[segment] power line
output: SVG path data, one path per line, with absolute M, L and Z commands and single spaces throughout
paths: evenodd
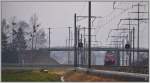
M 139 14 L 140 16 L 140 13 L 148 13 L 146 12 L 140 12 L 140 6 L 144 6 L 145 5 L 141 5 L 138 3 L 137 5 L 133 5 L 133 6 L 137 6 L 138 7 L 138 11 L 136 12 L 128 12 L 131 13 L 137 13 L 138 14 L 138 18 L 126 19 L 120 19 L 123 20 L 130 20 L 128 21 L 133 20 L 137 20 L 138 22 L 137 26 L 138 24 L 137 29 L 138 27 L 137 32 L 137 47 L 139 50 L 139 33 L 140 35 L 139 31 L 140 21 L 143 20 L 148 20 L 148 18 L 140 18 Z M 137 58 L 139 62 L 139 52 L 137 52 Z
M 108 24 L 112 21 L 113 21 L 115 17 L 115 20 L 117 16 L 117 18 L 123 14 L 125 13 L 123 12 L 125 12 L 132 8 L 132 6 L 128 8 L 119 13 L 120 14 L 112 17 L 114 18 L 112 18 L 104 24 L 100 26 L 99 30 L 98 29 L 95 33 L 97 34 L 102 27 L 103 27 Z M 110 11 L 110 15 L 113 15 L 111 13 Z

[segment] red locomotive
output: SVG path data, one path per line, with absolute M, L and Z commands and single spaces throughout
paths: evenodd
M 115 57 L 114 53 L 110 52 L 107 52 L 105 56 L 104 63 L 104 65 L 114 65 L 115 63 Z

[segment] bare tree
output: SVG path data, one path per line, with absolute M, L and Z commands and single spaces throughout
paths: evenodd
M 36 14 L 35 14 L 31 17 L 30 22 L 31 20 L 32 33 L 31 35 L 32 39 L 32 51 L 34 48 L 34 44 L 35 44 L 35 48 L 36 48 L 36 44 L 34 42 L 36 42 L 36 40 L 35 36 L 39 26 L 41 25 L 38 23 L 38 18 Z
M 26 49 L 26 43 L 23 29 L 20 27 L 18 30 L 17 35 L 15 39 L 16 39 L 16 46 L 17 50 L 19 53 L 19 62 L 23 64 L 24 63 L 23 54 L 22 52 Z
M 11 23 L 12 24 L 8 24 L 6 20 L 4 18 L 2 21 L 2 41 L 1 39 L 2 43 L 2 62 L 5 63 L 17 63 L 18 61 L 18 57 L 17 53 L 16 48 L 13 48 L 15 44 L 15 39 L 13 39 L 15 35 L 16 36 L 15 32 L 17 31 L 13 28 L 17 27 L 15 26 L 16 24 L 14 21 L 14 17 Z M 9 38 L 11 38 L 11 42 L 9 44 Z M 11 25 L 15 25 L 13 26 L 11 28 Z M 10 29 L 12 30 L 9 30 Z M 11 35 L 8 35 L 9 34 Z

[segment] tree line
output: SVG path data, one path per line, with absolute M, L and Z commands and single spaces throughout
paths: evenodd
M 45 48 L 46 44 L 45 44 L 47 40 L 46 39 L 46 35 L 44 29 L 40 26 L 42 25 L 38 22 L 38 18 L 35 13 L 30 19 L 29 22 L 23 21 L 24 20 L 19 20 L 15 17 L 12 17 L 12 19 L 2 19 L 1 24 L 1 38 L 2 54 L 2 63 L 23 63 L 22 59 L 23 57 L 23 56 L 22 52 L 26 50 L 36 50 L 40 48 Z

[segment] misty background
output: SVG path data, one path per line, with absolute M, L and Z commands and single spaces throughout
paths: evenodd
M 62 47 L 66 46 L 66 41 L 68 38 L 68 28 L 66 27 L 72 27 L 71 30 L 71 34 L 72 32 L 71 38 L 74 39 L 74 15 L 76 12 L 77 16 L 88 16 L 88 2 L 1 2 L 2 12 L 2 22 L 4 19 L 9 28 L 4 31 L 8 34 L 6 35 L 11 36 L 11 26 L 12 28 L 14 26 L 10 24 L 13 22 L 18 23 L 17 27 L 21 26 L 19 25 L 24 26 L 23 28 L 25 32 L 32 32 L 32 26 L 33 19 L 36 19 L 36 23 L 40 25 L 36 28 L 39 33 L 39 41 L 37 44 L 37 49 L 42 48 L 48 48 L 49 44 L 48 45 L 49 39 L 49 33 L 48 28 L 54 28 L 52 29 L 51 30 L 51 47 Z M 138 7 L 134 7 L 132 6 L 137 4 L 137 2 L 92 2 L 92 16 L 98 16 L 102 18 L 100 18 L 92 19 L 93 23 L 92 24 L 92 28 L 97 28 L 93 30 L 92 29 L 92 34 L 97 36 L 96 37 L 96 38 L 92 37 L 92 41 L 93 40 L 101 41 L 96 45 L 101 47 L 108 46 L 112 39 L 107 37 L 110 34 L 118 34 L 116 31 L 110 32 L 112 28 L 113 29 L 118 28 L 118 22 L 119 24 L 121 18 L 137 18 L 137 14 L 132 14 L 128 12 L 136 12 Z M 149 32 L 148 26 L 148 22 L 146 21 L 141 21 L 140 24 L 140 47 L 143 48 L 148 48 L 148 30 Z M 67 52 L 53 52 L 50 55 L 60 63 L 67 63 Z M 105 52 L 97 52 L 92 54 L 95 56 L 96 60 L 95 64 L 104 64 L 104 60 Z M 88 27 L 88 19 L 84 19 L 80 21 L 77 21 L 77 26 L 84 27 Z M 30 35 L 26 35 L 25 38 L 27 41 L 27 48 L 25 49 L 31 49 L 32 47 L 31 46 Z M 140 8 L 141 11 L 148 11 L 148 3 L 143 3 L 140 4 L 145 4 L 145 6 Z M 135 47 L 137 47 L 137 29 L 135 31 Z M 148 18 L 148 14 L 140 14 L 141 19 L 142 18 Z M 121 24 L 127 23 L 129 22 L 127 21 L 122 21 Z M 126 28 L 129 26 L 123 26 L 121 25 L 120 28 Z M 9 43 L 13 40 L 9 37 L 8 40 Z M 135 21 L 130 22 L 134 24 L 138 23 L 136 21 Z M 70 46 L 73 46 L 73 41 L 72 39 L 72 45 Z M 73 54 L 72 52 L 72 58 L 70 59 L 73 59 Z M 133 27 L 137 28 L 137 26 L 136 25 Z M 82 30 L 81 33 L 83 33 Z

